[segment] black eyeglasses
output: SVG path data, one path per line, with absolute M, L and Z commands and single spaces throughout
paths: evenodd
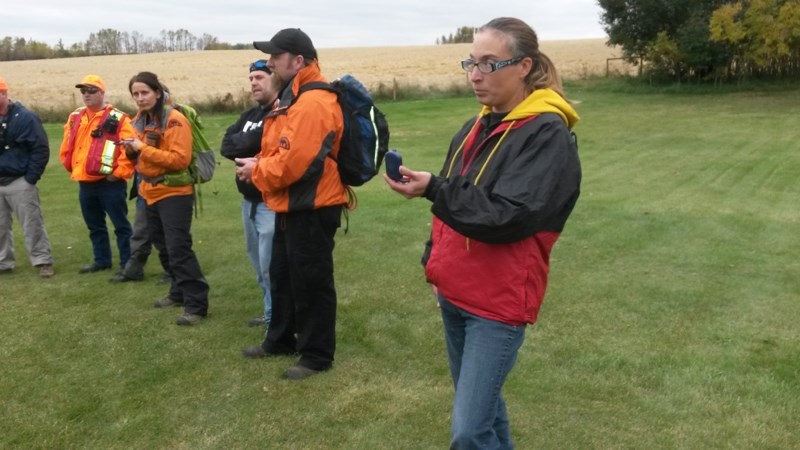
M 477 62 L 471 59 L 466 59 L 461 61 L 461 66 L 464 71 L 471 73 L 474 67 L 477 67 L 480 72 L 486 74 L 491 73 L 504 67 L 515 64 L 523 60 L 525 56 L 521 56 L 493 63 L 491 62 Z
M 80 90 L 81 94 L 95 94 L 100 91 L 96 88 L 91 88 L 82 87 Z
M 267 61 L 265 60 L 259 60 L 250 64 L 249 69 L 250 72 L 257 70 L 261 70 L 267 72 L 265 73 L 270 74 L 273 72 L 267 66 Z

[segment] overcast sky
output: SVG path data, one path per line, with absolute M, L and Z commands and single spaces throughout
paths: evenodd
M 262 2 L 235 0 L 112 1 L 107 3 L 73 3 L 60 0 L 0 0 L 0 36 L 20 37 L 54 45 L 61 39 L 66 47 L 87 40 L 90 33 L 106 28 L 127 32 L 138 31 L 147 38 L 159 38 L 161 30 L 185 29 L 198 38 L 206 33 L 230 44 L 266 40 L 283 27 L 300 27 L 309 34 L 316 47 L 323 48 L 435 44 L 437 37 L 455 32 L 460 26 L 480 26 L 496 16 L 516 16 L 532 26 L 542 41 L 606 37 L 599 22 L 601 10 L 594 0 L 501 0 L 497 1 L 405 0 L 304 0 L 281 2 Z

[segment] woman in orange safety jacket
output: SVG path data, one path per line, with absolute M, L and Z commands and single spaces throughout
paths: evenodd
M 176 319 L 177 325 L 192 325 L 205 318 L 208 310 L 208 294 L 209 288 L 192 247 L 191 227 L 194 196 L 192 180 L 185 175 L 192 159 L 192 133 L 190 125 L 185 116 L 165 103 L 165 92 L 156 75 L 150 72 L 140 72 L 130 80 L 129 89 L 139 111 L 133 121 L 138 137 L 124 144 L 128 157 L 136 163 L 136 169 L 141 176 L 139 192 L 145 200 L 148 228 L 152 242 L 158 251 L 163 267 L 168 268 L 172 280 L 169 293 L 155 302 L 154 307 L 184 306 L 184 314 Z

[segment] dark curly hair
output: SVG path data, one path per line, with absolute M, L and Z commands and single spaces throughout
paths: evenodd
M 132 85 L 137 82 L 144 83 L 154 91 L 161 94 L 157 99 L 156 103 L 151 112 L 152 116 L 160 119 L 163 115 L 164 111 L 165 98 L 166 98 L 164 86 L 159 82 L 157 75 L 151 72 L 143 71 L 133 76 L 129 83 L 129 91 L 132 95 Z

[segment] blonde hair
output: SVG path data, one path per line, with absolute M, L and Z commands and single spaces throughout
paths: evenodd
M 514 57 L 530 57 L 533 62 L 530 71 L 524 80 L 527 87 L 532 90 L 549 88 L 558 93 L 561 97 L 565 98 L 562 82 L 555 66 L 548 56 L 539 51 L 538 38 L 534 30 L 525 22 L 515 18 L 502 17 L 491 20 L 476 31 L 479 33 L 492 30 L 505 35 L 508 39 L 509 49 Z

